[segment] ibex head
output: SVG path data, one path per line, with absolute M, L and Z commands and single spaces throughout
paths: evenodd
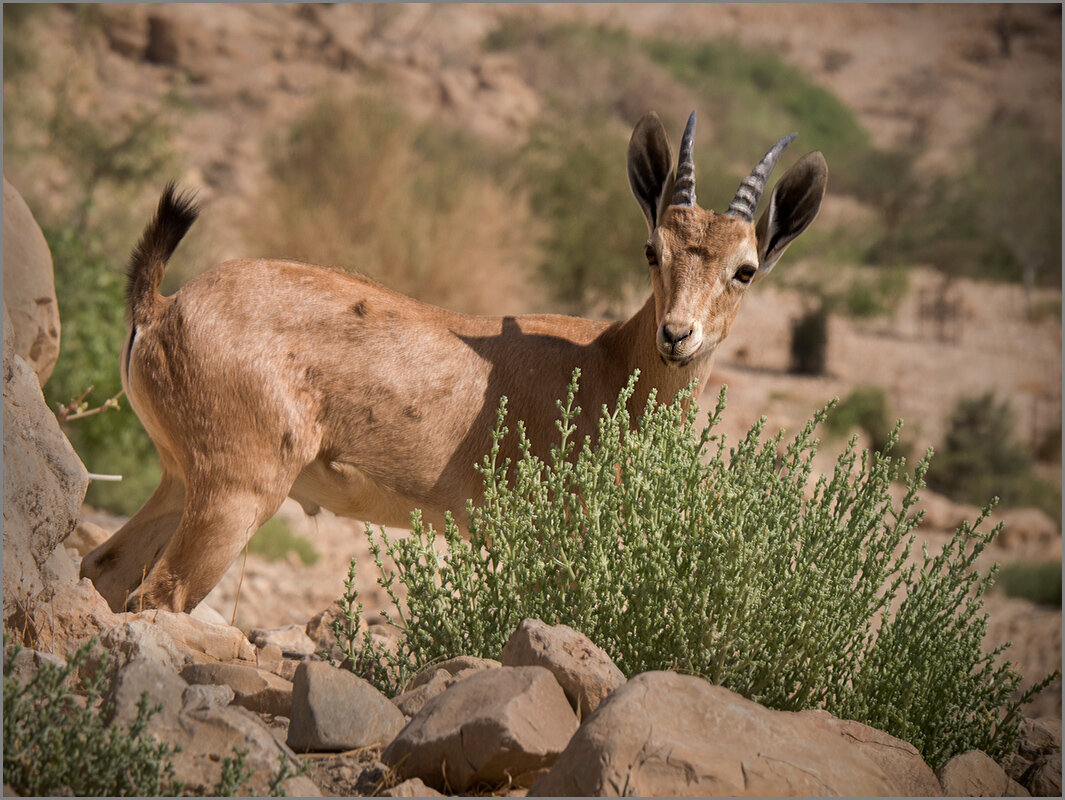
M 766 210 L 755 224 L 754 212 L 773 167 L 796 133 L 779 140 L 742 182 L 724 215 L 700 208 L 695 202 L 695 181 L 692 155 L 696 116 L 693 110 L 684 132 L 675 176 L 669 142 L 659 117 L 652 111 L 639 120 L 631 136 L 628 153 L 628 175 L 633 192 L 647 220 L 650 233 L 645 250 L 651 273 L 656 305 L 657 345 L 660 356 L 670 366 L 683 366 L 712 354 L 728 333 L 747 286 L 767 275 L 792 241 L 810 225 L 819 210 L 827 182 L 827 165 L 820 151 L 802 157 L 776 184 Z

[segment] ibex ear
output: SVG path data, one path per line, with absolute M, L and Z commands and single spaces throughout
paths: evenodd
M 799 236 L 812 222 L 818 213 L 826 188 L 828 171 L 826 162 L 821 152 L 812 152 L 802 158 L 788 170 L 775 186 L 767 209 L 759 219 L 756 228 L 759 259 L 759 267 L 754 277 L 755 281 L 766 276 L 793 240 Z
M 674 179 L 672 154 L 664 128 L 658 115 L 652 111 L 644 115 L 637 123 L 630 139 L 628 150 L 627 169 L 631 189 L 647 220 L 650 232 L 656 228 L 672 196 Z

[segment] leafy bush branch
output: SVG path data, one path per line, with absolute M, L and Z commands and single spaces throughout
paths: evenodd
M 176 751 L 170 745 L 156 741 L 146 730 L 149 719 L 161 709 L 149 706 L 147 695 L 140 697 L 136 717 L 128 728 L 103 723 L 113 709 L 103 696 L 106 683 L 106 658 L 82 686 L 83 703 L 73 689 L 79 667 L 85 662 L 96 641 L 91 640 L 68 657 L 64 667 L 45 662 L 24 687 L 10 670 L 22 646 L 9 644 L 5 634 L 3 690 L 4 700 L 4 738 L 3 757 L 4 781 L 26 796 L 43 796 L 67 787 L 74 795 L 151 796 L 182 793 L 184 786 L 175 781 L 171 757 Z
M 172 757 L 181 749 L 156 740 L 147 730 L 149 721 L 162 707 L 150 705 L 147 691 L 138 700 L 136 718 L 127 726 L 105 722 L 114 716 L 114 703 L 105 695 L 109 659 L 107 653 L 82 681 L 77 678 L 97 643 L 94 637 L 68 656 L 64 665 L 43 662 L 29 680 L 22 684 L 13 667 L 23 647 L 4 634 L 3 668 L 3 780 L 24 796 L 40 796 L 68 792 L 75 796 L 182 796 L 188 790 L 184 783 L 176 780 Z M 222 760 L 221 776 L 211 796 L 231 796 L 245 793 L 253 772 L 246 764 L 247 749 L 236 748 Z M 293 766 L 283 753 L 280 766 L 269 782 L 269 796 L 284 796 L 283 781 L 304 772 L 302 765 Z
M 469 504 L 469 540 L 448 520 L 445 554 L 434 548 L 435 533 L 415 512 L 411 538 L 395 540 L 369 530 L 382 585 L 399 608 L 395 623 L 403 634 L 397 653 L 384 652 L 370 637 L 356 638 L 357 593 L 350 582 L 347 648 L 352 666 L 378 663 L 377 683 L 395 691 L 418 667 L 458 653 L 494 658 L 524 617 L 573 626 L 604 648 L 628 676 L 656 668 L 694 672 L 775 709 L 819 709 L 872 724 L 913 743 L 935 769 L 951 755 L 974 747 L 1001 757 L 1016 739 L 1019 709 L 1045 682 L 1013 701 L 1020 677 L 1010 664 L 994 666 L 1002 647 L 987 655 L 980 647 L 987 629 L 979 598 L 991 583 L 970 568 L 997 530 L 979 531 L 983 518 L 958 530 L 941 554 L 908 562 L 920 513 L 911 513 L 928 468 L 930 452 L 907 475 L 904 460 L 890 457 L 902 424 L 896 425 L 880 453 L 858 453 L 853 437 L 830 475 L 813 476 L 814 428 L 826 418 L 823 409 L 787 444 L 782 432 L 763 440 L 764 419 L 731 449 L 715 430 L 726 404 L 723 390 L 705 428 L 696 429 L 697 408 L 684 412 L 685 395 L 668 404 L 651 404 L 635 426 L 626 408 L 637 377 L 621 392 L 614 411 L 603 409 L 596 442 L 574 440 L 576 372 L 558 422 L 560 439 L 546 462 L 533 454 L 523 423 L 516 423 L 522 456 L 515 464 L 499 458 L 499 442 L 507 435 L 505 398 L 501 403 L 491 451 L 479 468 L 484 478 L 484 500 Z M 897 478 L 906 482 L 907 494 L 897 507 L 888 489 Z M 396 565 L 386 570 L 383 553 Z

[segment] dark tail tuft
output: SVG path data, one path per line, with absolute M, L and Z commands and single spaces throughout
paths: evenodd
M 158 289 L 163 277 L 166 265 L 179 243 L 198 216 L 199 211 L 192 192 L 178 192 L 175 182 L 170 182 L 164 189 L 155 216 L 145 229 L 130 258 L 127 270 L 127 286 L 126 291 L 127 313 L 131 326 L 135 327 L 149 319 L 158 296 Z

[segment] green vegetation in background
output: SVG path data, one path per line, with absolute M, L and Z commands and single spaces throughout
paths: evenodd
M 285 521 L 275 515 L 265 523 L 251 538 L 248 545 L 249 552 L 257 554 L 271 561 L 283 560 L 290 552 L 294 552 L 305 566 L 312 566 L 318 561 L 319 555 L 311 543 L 304 538 L 293 533 Z
M 822 708 L 839 717 L 861 721 L 915 744 L 933 769 L 970 748 L 1001 758 L 1014 745 L 1021 706 L 1055 676 L 1013 701 L 1021 678 L 1010 664 L 995 666 L 1003 648 L 985 654 L 981 647 L 988 624 L 979 599 L 994 577 L 980 579 L 972 565 L 997 531 L 979 531 L 988 511 L 972 526 L 963 525 L 939 555 L 905 566 L 920 514 L 912 514 L 929 460 L 921 459 L 912 477 L 887 453 L 858 454 L 852 440 L 830 476 L 820 476 L 808 496 L 817 442 L 811 437 L 822 411 L 785 447 L 783 432 L 762 441 L 764 419 L 731 449 L 714 429 L 724 410 L 724 392 L 705 429 L 694 429 L 695 412 L 684 413 L 683 399 L 649 408 L 635 427 L 625 409 L 635 381 L 622 391 L 613 413 L 604 409 L 596 443 L 574 441 L 576 374 L 567 401 L 560 403 L 560 440 L 545 463 L 532 454 L 523 423 L 516 424 L 522 456 L 515 464 L 499 461 L 499 443 L 505 435 L 506 401 L 501 403 L 492 449 L 480 467 L 486 492 L 480 505 L 468 504 L 470 540 L 448 521 L 446 554 L 435 548 L 435 532 L 414 515 L 412 537 L 394 541 L 367 528 L 382 584 L 400 610 L 396 623 L 403 634 L 397 653 L 383 652 L 349 623 L 359 604 L 353 581 L 346 584 L 347 613 L 334 628 L 353 665 L 377 665 L 373 680 L 395 692 L 417 668 L 458 654 L 496 657 L 521 620 L 529 617 L 572 626 L 602 646 L 627 676 L 662 668 L 692 672 L 775 709 Z M 899 506 L 892 500 L 891 482 L 901 478 L 909 490 Z M 884 450 L 898 441 L 896 428 Z M 396 569 L 384 567 L 385 551 Z
M 596 305 L 616 316 L 622 299 L 646 285 L 646 268 L 640 255 L 646 233 L 624 175 L 625 153 L 632 124 L 645 111 L 659 106 L 676 80 L 695 90 L 700 119 L 696 147 L 698 194 L 704 207 L 724 208 L 745 174 L 777 138 L 793 130 L 801 130 L 801 152 L 823 149 L 831 164 L 834 186 L 846 183 L 851 163 L 861 164 L 859 155 L 871 152 L 868 136 L 841 102 L 774 56 L 747 50 L 732 42 L 683 43 L 635 36 L 617 28 L 571 23 L 553 24 L 535 18 L 506 20 L 484 40 L 485 49 L 519 51 L 543 69 L 526 77 L 539 84 L 565 74 L 564 83 L 540 87 L 549 101 L 519 161 L 521 179 L 529 190 L 534 210 L 549 222 L 539 273 L 559 301 L 576 311 Z M 788 258 L 800 258 L 809 249 L 799 239 Z M 663 120 L 676 140 L 680 121 Z M 798 151 L 786 154 L 780 170 L 800 155 Z
M 1013 414 L 1008 400 L 998 401 L 991 392 L 977 397 L 964 397 L 959 400 L 950 417 L 948 430 L 933 469 L 929 472 L 928 483 L 931 488 L 961 502 L 979 503 L 989 496 L 998 496 L 1005 506 L 1036 506 L 1060 522 L 1061 516 L 1061 490 L 1034 475 L 1032 455 L 1013 436 Z
M 1061 147 L 1042 140 L 1032 127 L 1019 118 L 995 118 L 973 136 L 971 151 L 956 176 L 931 176 L 911 222 L 902 233 L 899 249 L 906 258 L 930 262 L 944 273 L 1019 283 L 1030 289 L 1038 285 L 1061 287 Z
M 834 189 L 845 191 L 857 182 L 853 170 L 872 153 L 870 138 L 851 111 L 832 93 L 814 83 L 801 72 L 771 53 L 747 48 L 727 39 L 694 43 L 652 39 L 642 43 L 654 59 L 668 68 L 676 78 L 699 93 L 714 131 L 714 151 L 721 152 L 727 163 L 755 163 L 762 153 L 749 154 L 753 143 L 764 142 L 763 151 L 781 136 L 797 130 L 801 136 L 781 164 L 795 160 L 800 152 L 821 150 L 830 164 Z M 734 184 L 718 189 L 725 206 L 745 173 L 734 173 Z
M 566 87 L 539 87 L 553 101 L 548 113 L 570 122 L 587 113 L 631 125 L 642 111 L 674 100 L 648 65 L 661 67 L 694 93 L 701 121 L 696 148 L 700 198 L 704 207 L 720 208 L 727 204 L 745 169 L 778 137 L 796 129 L 801 137 L 781 161 L 784 168 L 802 152 L 818 149 L 825 153 L 831 171 L 830 192 L 853 196 L 877 213 L 875 224 L 847 225 L 840 230 L 847 243 L 835 249 L 837 260 L 890 267 L 905 263 L 929 263 L 949 274 L 1060 287 L 1061 234 L 1060 149 L 1042 141 L 1023 120 L 996 118 L 974 138 L 971 153 L 960 155 L 963 165 L 948 176 L 918 167 L 925 145 L 921 132 L 892 148 L 877 148 L 854 114 L 834 95 L 770 52 L 747 48 L 732 40 L 686 42 L 639 36 L 603 25 L 547 22 L 533 17 L 506 19 L 483 42 L 488 50 L 544 50 L 559 70 L 575 76 Z M 575 192 L 572 200 L 560 196 L 553 205 L 572 209 L 563 220 L 570 232 L 556 234 L 571 250 L 584 253 L 577 263 L 586 263 L 599 248 L 593 207 L 579 205 L 580 182 L 557 181 L 559 188 Z M 823 239 L 837 234 L 816 229 L 795 243 L 789 258 L 800 259 L 813 252 L 824 258 Z M 885 313 L 862 287 L 856 287 L 845 307 L 857 316 Z M 632 276 L 638 275 L 639 260 L 626 253 Z M 644 53 L 649 61 L 641 64 L 633 53 Z
M 1061 608 L 1062 601 L 1062 565 L 1060 560 L 1033 564 L 1017 562 L 1005 565 L 1000 568 L 995 585 L 1011 597 L 1019 597 L 1038 604 Z
M 121 392 L 120 356 L 126 334 L 124 292 L 125 279 L 119 265 L 100 255 L 90 235 L 78 233 L 69 228 L 44 228 L 44 232 L 52 252 L 57 297 L 62 323 L 61 353 L 43 393 L 53 411 L 93 388 L 86 400 L 93 408 Z M 133 514 L 155 489 L 161 475 L 155 448 L 123 395 L 118 408 L 63 424 L 63 429 L 89 472 L 122 475 L 122 482 L 91 481 L 85 498 L 88 504 L 126 515 Z
M 854 389 L 837 405 L 828 414 L 825 421 L 826 430 L 834 435 L 843 436 L 847 435 L 856 428 L 864 432 L 870 441 L 870 449 L 875 452 L 887 451 L 894 457 L 907 457 L 910 448 L 898 439 L 894 432 L 894 425 L 891 421 L 883 388 L 875 386 L 859 386 Z M 891 440 L 896 441 L 890 450 L 886 450 Z
M 574 313 L 605 302 L 608 316 L 621 316 L 620 304 L 628 290 L 647 282 L 647 264 L 640 256 L 648 234 L 625 177 L 627 141 L 605 118 L 593 112 L 585 112 L 556 125 L 548 121 L 535 129 L 523 154 L 522 167 L 533 210 L 549 222 L 548 232 L 542 244 L 543 255 L 538 268 L 541 279 L 557 300 Z
M 896 309 L 908 292 L 909 286 L 909 272 L 903 265 L 892 267 L 857 267 L 849 271 L 841 296 L 830 296 L 831 305 L 854 318 L 891 317 Z
M 94 388 L 84 401 L 93 408 L 121 391 L 119 362 L 126 331 L 124 319 L 124 265 L 144 219 L 132 219 L 127 201 L 153 183 L 160 185 L 174 163 L 167 115 L 141 106 L 116 119 L 100 119 L 97 107 L 73 101 L 96 79 L 81 52 L 69 54 L 57 78 L 48 77 L 36 48 L 33 25 L 47 23 L 47 15 L 61 13 L 55 6 L 35 9 L 9 4 L 4 6 L 5 72 L 5 161 L 18 162 L 46 157 L 59 160 L 69 179 L 56 212 L 38 218 L 52 254 L 61 326 L 60 355 L 43 393 L 53 411 Z M 132 514 L 148 497 L 160 478 L 155 450 L 124 397 L 117 408 L 63 424 L 64 430 L 89 472 L 123 475 L 122 483 L 92 481 L 85 501 L 121 514 Z M 89 47 L 88 31 L 101 23 L 97 9 L 77 9 L 78 46 Z M 21 46 L 29 42 L 28 55 L 19 55 Z

